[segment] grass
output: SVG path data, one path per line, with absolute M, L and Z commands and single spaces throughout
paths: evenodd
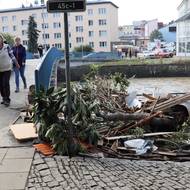
M 134 65 L 145 64 L 143 65 L 152 64 L 168 64 L 185 63 L 190 63 L 190 57 L 174 57 L 172 58 L 153 59 L 141 59 L 135 58 L 129 59 L 125 59 L 118 61 L 109 62 L 105 62 L 101 63 L 102 66 L 105 65 L 126 65 L 124 64 L 130 65 Z M 100 64 L 100 63 L 96 63 L 99 64 Z

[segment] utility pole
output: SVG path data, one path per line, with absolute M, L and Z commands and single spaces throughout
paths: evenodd
M 65 72 L 66 80 L 67 96 L 67 103 L 68 113 L 67 117 L 68 121 L 68 125 L 69 147 L 69 155 L 71 158 L 71 146 L 73 143 L 73 128 L 71 118 L 71 107 L 72 103 L 71 96 L 71 92 L 70 79 L 71 81 L 70 74 L 70 67 L 69 50 L 69 38 L 68 33 L 69 35 L 68 28 L 68 13 L 65 12 L 64 15 L 64 28 L 65 46 L 65 61 L 66 67 Z
M 64 12 L 64 25 L 65 49 L 65 63 L 66 67 L 65 72 L 66 79 L 67 99 L 67 107 L 68 111 L 67 115 L 68 127 L 67 125 L 68 133 L 68 141 L 69 139 L 68 151 L 69 157 L 72 157 L 72 152 L 73 152 L 72 148 L 74 135 L 73 133 L 73 129 L 71 117 L 72 117 L 71 109 L 72 105 L 71 94 L 71 90 L 70 79 L 71 81 L 70 73 L 70 69 L 69 50 L 69 40 L 68 21 L 68 12 L 78 12 L 85 11 L 86 9 L 86 0 L 69 0 L 71 1 L 65 0 L 51 0 L 47 1 L 47 8 L 48 12 L 52 13 L 57 12 Z

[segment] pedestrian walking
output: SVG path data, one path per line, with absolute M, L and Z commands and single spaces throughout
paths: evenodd
M 19 68 L 14 66 L 15 79 L 16 87 L 15 93 L 18 93 L 20 91 L 19 82 L 19 76 L 21 76 L 24 86 L 24 90 L 25 88 L 26 90 L 27 86 L 25 74 L 25 70 L 26 56 L 26 51 L 25 47 L 21 44 L 21 40 L 20 37 L 16 37 L 15 40 L 15 44 L 12 49 L 13 51 L 14 56 L 15 56 L 20 67 Z
M 130 60 L 132 57 L 132 48 L 129 48 L 129 52 L 128 52 Z
M 0 93 L 2 97 L 2 102 L 0 103 L 6 105 L 4 106 L 9 106 L 10 104 L 11 99 L 10 98 L 10 79 L 12 67 L 12 64 L 16 66 L 15 67 L 19 68 L 19 65 L 9 45 L 4 43 L 4 39 L 3 36 L 0 35 Z
M 41 45 L 38 46 L 38 51 L 41 58 L 43 55 L 43 46 Z

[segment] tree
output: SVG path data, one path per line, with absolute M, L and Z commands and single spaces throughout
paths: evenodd
M 74 51 L 77 52 L 83 52 L 81 51 L 86 52 L 92 52 L 95 50 L 89 45 L 82 45 L 84 46 L 80 45 L 82 46 L 76 47 L 75 46 Z
M 41 31 L 37 30 L 37 24 L 33 17 L 31 16 L 29 17 L 28 32 L 28 51 L 32 53 L 37 53 L 38 46 L 38 42 L 37 44 L 38 41 L 39 33 Z
M 151 33 L 150 37 L 150 41 L 153 42 L 154 42 L 155 39 L 163 41 L 161 40 L 163 40 L 163 36 L 161 32 L 157 30 L 155 30 Z
M 14 36 L 8 33 L 1 33 L 1 34 L 3 37 L 6 43 L 10 45 L 11 46 L 15 45 L 14 44 Z

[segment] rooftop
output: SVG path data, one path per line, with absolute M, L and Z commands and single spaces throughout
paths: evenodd
M 21 7 L 17 8 L 5 9 L 0 10 L 0 13 L 12 12 L 23 11 L 34 10 L 38 9 L 42 9 L 42 6 L 34 6 L 30 7 Z M 102 0 L 92 0 L 94 1 L 89 1 L 88 0 L 87 5 L 104 4 L 110 4 L 114 6 L 115 8 L 119 8 L 117 5 L 110 1 Z

